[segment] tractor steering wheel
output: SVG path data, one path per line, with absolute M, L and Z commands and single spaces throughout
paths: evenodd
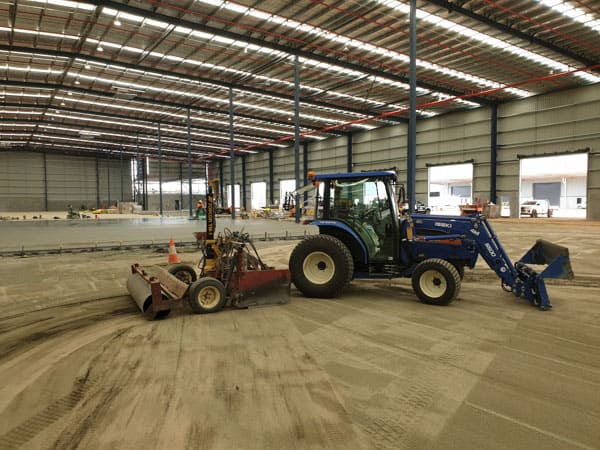
M 373 221 L 373 222 L 377 221 L 377 214 L 375 214 L 379 211 L 375 208 L 368 208 L 361 213 L 361 220 L 368 221 Z

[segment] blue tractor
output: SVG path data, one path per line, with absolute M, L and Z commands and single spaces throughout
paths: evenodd
M 423 303 L 446 306 L 453 301 L 459 292 L 465 268 L 473 268 L 480 255 L 500 279 L 502 288 L 544 310 L 551 308 L 544 280 L 548 278 L 570 279 L 574 277 L 567 248 L 540 239 L 518 262 L 512 263 L 484 215 L 477 214 L 466 217 L 423 214 L 401 215 L 395 198 L 396 174 L 392 171 L 372 171 L 368 172 L 322 174 L 313 175 L 312 182 L 315 188 L 315 218 L 310 223 L 319 227 L 319 234 L 307 237 L 293 249 L 289 262 L 292 283 L 307 297 L 328 298 L 339 296 L 353 279 L 411 277 L 413 289 Z

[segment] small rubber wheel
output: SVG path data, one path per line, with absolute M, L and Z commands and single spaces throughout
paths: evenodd
M 192 266 L 185 264 L 176 264 L 168 267 L 168 272 L 175 276 L 179 280 L 189 285 L 196 281 L 197 277 L 196 272 Z
M 547 217 L 550 218 L 552 217 L 553 213 L 554 212 L 550 209 L 548 209 L 547 213 Z
M 531 213 L 531 217 L 533 218 L 537 218 L 538 216 L 537 210 L 532 210 Z
M 226 298 L 224 285 L 217 279 L 210 277 L 204 277 L 192 283 L 189 289 L 188 299 L 191 307 L 194 313 L 201 314 L 217 312 L 224 306 Z
M 413 273 L 412 278 L 412 286 L 417 296 L 423 303 L 442 306 L 447 305 L 455 299 L 460 289 L 460 276 L 456 268 L 449 262 L 445 260 L 437 258 L 434 258 L 425 260 L 418 264 Z
M 344 243 L 332 236 L 326 235 L 314 235 L 303 240 L 293 249 L 289 262 L 289 267 L 292 282 L 305 296 L 316 298 L 332 298 L 341 294 L 353 278 L 354 266 L 352 255 Z

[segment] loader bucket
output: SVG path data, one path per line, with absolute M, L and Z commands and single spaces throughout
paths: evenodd
M 268 270 L 263 270 L 239 272 L 237 278 L 234 282 L 235 287 L 233 290 L 233 305 L 237 307 L 245 307 L 260 306 L 289 303 L 290 297 L 290 272 L 286 269 L 270 269 Z
M 516 292 L 524 297 L 531 303 L 537 306 L 542 310 L 546 310 L 552 307 L 548 295 L 544 280 L 547 278 L 562 279 L 574 279 L 574 274 L 570 262 L 568 248 L 542 240 L 538 240 L 534 246 L 514 265 L 524 283 L 521 289 Z M 543 269 L 531 266 L 545 266 Z
M 540 239 L 536 243 L 518 262 L 520 263 L 538 265 L 546 265 L 547 267 L 539 274 L 539 278 L 574 279 L 574 274 L 571 267 L 568 248 Z

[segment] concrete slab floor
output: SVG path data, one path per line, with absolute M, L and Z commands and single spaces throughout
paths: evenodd
M 177 216 L 173 217 L 142 216 L 138 215 L 99 214 L 97 219 L 52 220 L 43 218 L 51 216 L 44 213 L 42 219 L 12 220 L 0 221 L 0 247 L 3 251 L 44 249 L 49 248 L 70 248 L 111 244 L 121 244 L 163 243 L 167 245 L 171 237 L 177 242 L 195 242 L 194 232 L 206 231 L 206 220 L 191 220 L 186 217 Z M 257 238 L 266 236 L 271 237 L 299 236 L 318 232 L 316 227 L 297 224 L 291 219 L 281 220 L 261 219 L 247 220 L 239 219 L 233 220 L 229 217 L 218 217 L 216 221 L 216 231 L 221 233 L 225 227 L 235 231 L 244 231 Z
M 481 265 L 466 274 L 458 300 L 447 307 L 430 307 L 417 302 L 409 280 L 354 281 L 344 295 L 334 300 L 307 299 L 294 289 L 288 305 L 242 310 L 227 310 L 211 315 L 192 315 L 188 307 L 175 311 L 165 320 L 147 323 L 129 297 L 125 287 L 129 263 L 166 263 L 166 255 L 140 251 L 0 259 L 0 448 L 38 448 L 123 449 L 139 448 L 352 449 L 600 449 L 600 227 L 595 222 L 496 220 L 492 224 L 511 258 L 518 259 L 540 237 L 569 247 L 576 280 L 548 285 L 554 309 L 545 313 L 503 291 L 493 272 Z M 262 257 L 270 264 L 284 268 L 295 242 L 258 243 Z M 198 255 L 181 251 L 182 260 L 193 263 Z

